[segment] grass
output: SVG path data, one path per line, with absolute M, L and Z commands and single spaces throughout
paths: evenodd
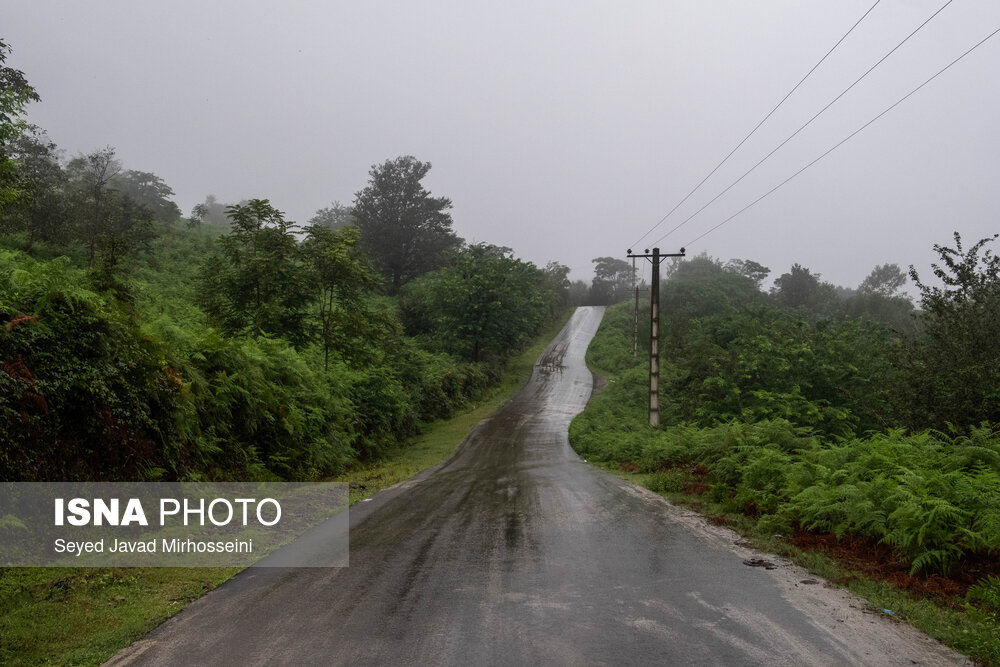
M 190 603 L 237 573 L 240 568 L 12 568 L 3 571 L 0 577 L 0 665 L 92 665 L 101 663 Z
M 241 568 L 0 568 L 0 665 L 99 665 L 189 604 L 237 574 Z M 484 401 L 454 418 L 429 424 L 422 435 L 378 461 L 325 481 L 349 482 L 352 504 L 447 459 L 476 424 L 516 394 L 527 382 L 536 359 L 569 318 L 569 314 L 540 334 L 535 343 L 509 362 L 501 382 Z

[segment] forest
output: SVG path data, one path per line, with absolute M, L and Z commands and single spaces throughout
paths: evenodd
M 378 457 L 403 444 L 426 423 L 446 417 L 481 399 L 498 380 L 506 360 L 568 306 L 568 269 L 554 262 L 543 268 L 517 258 L 509 247 L 467 243 L 454 232 L 448 198 L 432 196 L 420 183 L 432 166 L 407 155 L 374 165 L 351 207 L 335 203 L 299 226 L 264 197 L 225 205 L 209 194 L 185 219 L 172 199 L 173 189 L 154 173 L 125 168 L 111 147 L 67 158 L 43 130 L 22 120 L 25 105 L 39 98 L 20 71 L 2 65 L 10 49 L 0 41 L 0 409 L 0 478 L 9 481 L 317 480 Z
M 418 431 L 421 423 L 445 417 L 481 397 L 497 379 L 506 359 L 566 306 L 566 268 L 554 263 L 543 269 L 516 258 L 510 248 L 466 244 L 452 231 L 447 199 L 431 197 L 419 184 L 430 165 L 407 156 L 373 167 L 369 186 L 358 193 L 350 224 L 331 224 L 324 212 L 300 228 L 264 198 L 225 207 L 228 228 L 198 218 L 209 206 L 201 204 L 186 221 L 171 204 L 169 187 L 153 175 L 123 169 L 110 148 L 63 162 L 41 132 L 30 130 L 11 142 L 20 196 L 2 209 L 0 264 L 0 436 L 0 476 L 7 480 L 65 480 L 318 479 L 382 454 Z

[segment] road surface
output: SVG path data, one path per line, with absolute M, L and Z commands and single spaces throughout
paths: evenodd
M 350 567 L 337 569 L 250 569 L 193 604 L 111 660 L 111 665 L 440 665 L 931 665 L 968 663 L 906 625 L 865 610 L 865 605 L 785 562 L 736 546 L 737 536 L 585 463 L 569 447 L 566 428 L 590 397 L 593 380 L 583 356 L 603 314 L 600 308 L 581 308 L 542 356 L 525 390 L 479 425 L 448 462 L 351 508 Z M 766 558 L 780 564 L 774 571 L 743 564 L 750 557 Z

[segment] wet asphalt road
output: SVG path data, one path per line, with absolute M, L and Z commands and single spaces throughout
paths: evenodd
M 248 570 L 191 606 L 112 660 L 111 664 L 162 665 L 271 665 L 275 664 L 446 665 L 682 665 L 927 664 L 953 661 L 933 644 L 929 655 L 908 652 L 913 636 L 889 637 L 887 647 L 870 638 L 894 633 L 897 626 L 874 619 L 821 618 L 836 613 L 827 601 L 800 602 L 768 571 L 743 565 L 744 555 L 686 526 L 662 501 L 584 463 L 569 447 L 566 428 L 590 397 L 593 380 L 582 359 L 604 311 L 598 308 L 581 308 L 541 358 L 526 389 L 477 428 L 450 461 L 351 508 L 350 567 L 337 569 Z

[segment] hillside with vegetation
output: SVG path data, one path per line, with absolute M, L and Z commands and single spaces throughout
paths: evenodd
M 404 445 L 425 423 L 448 417 L 481 399 L 498 380 L 506 361 L 566 309 L 569 269 L 553 262 L 543 269 L 516 257 L 510 248 L 464 242 L 454 231 L 448 198 L 432 196 L 421 184 L 431 165 L 406 155 L 374 166 L 351 207 L 337 203 L 322 209 L 305 225 L 297 225 L 264 197 L 226 205 L 210 195 L 185 219 L 172 200 L 173 190 L 154 173 L 124 168 L 111 147 L 67 158 L 42 130 L 19 119 L 26 104 L 38 98 L 21 72 L 3 66 L 0 129 L 0 478 L 8 481 L 185 480 L 314 480 L 331 476 Z M 9 49 L 0 41 L 0 66 Z
M 723 264 L 704 255 L 672 266 L 661 290 L 660 428 L 647 426 L 649 305 L 640 311 L 640 354 L 633 355 L 633 304 L 611 306 L 589 352 L 589 363 L 610 379 L 607 387 L 571 426 L 571 442 L 583 457 L 629 475 L 646 486 L 760 538 L 768 548 L 796 552 L 820 547 L 845 557 L 846 568 L 889 579 L 962 614 L 962 620 L 924 628 L 973 656 L 997 662 L 1000 624 L 1000 351 L 1000 262 L 988 238 L 967 246 L 956 232 L 953 245 L 935 247 L 941 261 L 932 266 L 933 286 L 914 267 L 908 272 L 920 294 L 918 308 L 899 291 L 908 276 L 895 265 L 880 266 L 855 290 L 836 288 L 800 265 L 775 279 L 769 291 L 760 288 L 768 269 L 748 260 Z M 909 619 L 930 612 L 910 610 Z

